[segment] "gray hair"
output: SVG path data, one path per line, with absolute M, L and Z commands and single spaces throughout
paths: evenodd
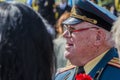
M 120 57 L 120 17 L 118 17 L 117 21 L 114 23 L 111 31 L 113 35 L 113 40 L 115 41 L 115 45 L 118 50 L 119 54 Z

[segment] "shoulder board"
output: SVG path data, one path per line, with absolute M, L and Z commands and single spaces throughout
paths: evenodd
M 67 66 L 63 68 L 58 69 L 58 71 L 56 72 L 60 73 L 70 70 L 76 67 L 77 66 L 72 65 L 68 65 L 70 66 Z
M 115 57 L 109 61 L 108 64 L 115 67 L 120 68 L 120 59 L 119 58 L 115 58 Z

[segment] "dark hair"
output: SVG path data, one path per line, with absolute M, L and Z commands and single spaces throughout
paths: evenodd
M 48 32 L 47 31 L 42 19 L 38 13 L 37 13 L 31 8 L 23 4 L 19 3 L 13 3 L 15 4 L 2 2 L 0 4 L 0 33 L 1 37 L 0 42 L 0 76 L 1 80 L 52 80 L 52 75 L 54 71 L 54 59 L 53 48 L 52 39 Z

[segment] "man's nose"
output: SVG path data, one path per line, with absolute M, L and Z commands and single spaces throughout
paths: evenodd
M 72 36 L 71 35 L 69 31 L 67 29 L 65 32 L 64 30 L 63 36 L 64 38 L 68 38 Z

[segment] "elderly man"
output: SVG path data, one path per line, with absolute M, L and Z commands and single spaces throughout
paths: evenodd
M 120 66 L 118 62 L 118 54 L 115 48 L 113 47 L 114 43 L 111 39 L 111 35 L 110 31 L 113 23 L 116 19 L 116 16 L 115 16 L 105 9 L 101 7 L 100 7 L 88 0 L 75 0 L 75 4 L 72 9 L 71 11 L 71 15 L 68 19 L 63 22 L 63 24 L 66 30 L 65 31 L 63 35 L 66 39 L 67 40 L 66 45 L 65 57 L 70 60 L 70 61 L 74 66 L 69 66 L 58 71 L 58 72 L 56 75 L 55 80 L 118 80 L 120 79 L 119 74 L 120 76 Z

